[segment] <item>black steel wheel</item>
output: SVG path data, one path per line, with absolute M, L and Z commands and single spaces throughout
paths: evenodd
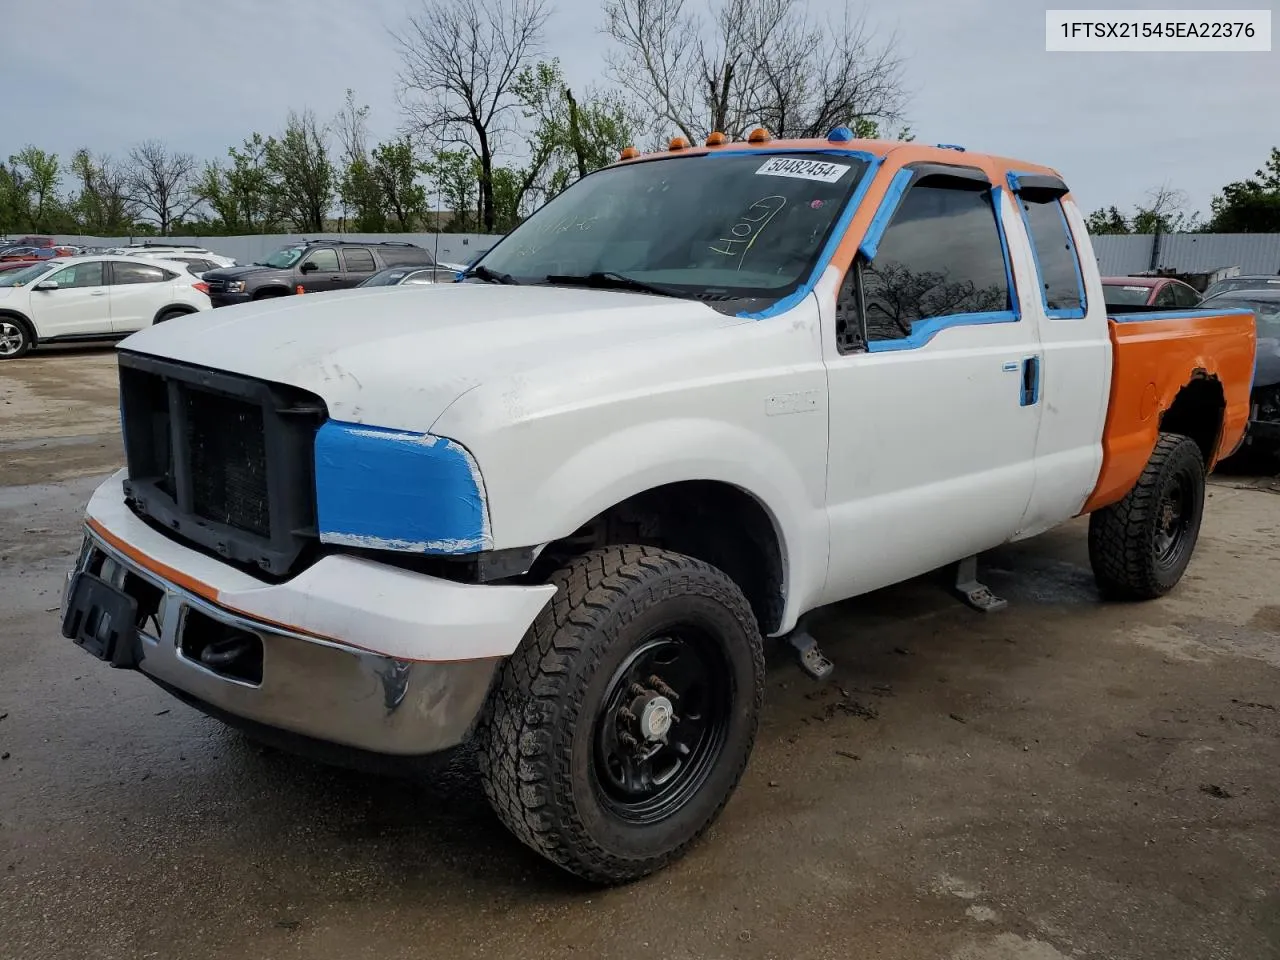
M 1089 551 L 1096 582 L 1105 598 L 1125 600 L 1149 600 L 1164 595 L 1179 582 L 1189 564 L 1198 536 L 1204 509 L 1206 470 L 1200 447 L 1190 438 L 1175 434 L 1162 434 L 1137 484 L 1121 501 L 1090 515 Z
M 679 809 L 702 786 L 724 747 L 733 702 L 727 667 L 716 643 L 691 624 L 677 624 L 645 643 L 618 668 L 607 687 L 602 710 L 596 722 L 593 772 L 604 803 L 620 818 L 638 824 L 656 823 Z
M 684 555 L 649 547 L 619 546 L 593 551 L 570 562 L 551 578 L 559 591 L 504 666 L 481 722 L 479 758 L 485 790 L 498 816 L 522 842 L 567 870 L 593 882 L 611 884 L 642 878 L 681 856 L 713 822 L 739 783 L 753 744 L 763 697 L 764 667 L 761 637 L 748 601 L 724 572 Z

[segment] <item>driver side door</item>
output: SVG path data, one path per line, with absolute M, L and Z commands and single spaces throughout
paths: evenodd
M 307 293 L 330 291 L 341 288 L 343 275 L 337 251 L 331 247 L 319 247 L 306 256 L 298 266 L 299 283 Z
M 102 260 L 71 264 L 47 277 L 31 290 L 30 310 L 41 339 L 98 335 L 110 336 L 112 332 L 110 302 Z M 57 283 L 57 289 L 40 289 L 49 282 Z

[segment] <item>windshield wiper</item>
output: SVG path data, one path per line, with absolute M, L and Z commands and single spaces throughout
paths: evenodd
M 603 289 L 625 290 L 648 293 L 662 296 L 679 298 L 687 295 L 669 288 L 644 282 L 628 276 L 612 272 L 601 272 L 597 271 L 583 275 L 548 275 L 545 279 L 548 284 L 575 285 Z
M 465 272 L 463 278 L 475 277 L 489 283 L 495 283 L 511 285 L 519 285 L 520 281 L 510 274 L 494 271 L 484 266 L 476 266 Z

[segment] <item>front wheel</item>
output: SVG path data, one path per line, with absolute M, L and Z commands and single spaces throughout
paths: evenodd
M 11 317 L 0 317 L 0 360 L 16 359 L 24 355 L 31 349 L 32 341 L 28 328 L 20 321 Z
M 750 607 L 738 587 L 722 571 L 684 555 L 648 547 L 618 546 L 593 551 L 570 562 L 551 578 L 559 590 L 502 670 L 481 724 L 479 760 L 486 793 L 498 816 L 522 842 L 565 869 L 592 882 L 610 884 L 640 879 L 680 857 L 714 821 L 740 781 L 754 741 L 765 686 L 762 640 Z
M 1205 496 L 1205 465 L 1199 446 L 1190 438 L 1176 434 L 1161 434 L 1147 465 L 1133 489 L 1121 501 L 1091 514 L 1089 530 L 1089 554 L 1096 581 L 1105 599 L 1148 600 L 1164 595 L 1180 581 L 1191 559 L 1201 525 Z

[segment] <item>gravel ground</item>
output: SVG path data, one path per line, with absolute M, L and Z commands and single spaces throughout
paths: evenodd
M 385 779 L 316 764 L 263 748 L 176 702 L 139 675 L 109 670 L 58 636 L 55 606 L 89 491 L 121 459 L 110 350 L 43 352 L 0 368 L 0 864 L 0 958 L 110 958 L 538 958 L 939 958 L 943 960 L 1058 960 L 1069 957 L 1211 960 L 1280 957 L 1280 483 L 1238 476 L 1214 482 L 1199 550 L 1183 585 L 1165 600 L 1138 606 L 1101 604 L 1088 571 L 1082 523 L 988 556 L 983 576 L 1011 607 L 990 617 L 967 611 L 926 578 L 824 611 L 814 630 L 838 668 L 831 682 L 815 684 L 777 655 L 757 750 L 744 783 L 715 828 L 687 859 L 648 881 L 602 893 L 559 874 L 510 839 L 487 810 L 466 755 L 430 782 Z

